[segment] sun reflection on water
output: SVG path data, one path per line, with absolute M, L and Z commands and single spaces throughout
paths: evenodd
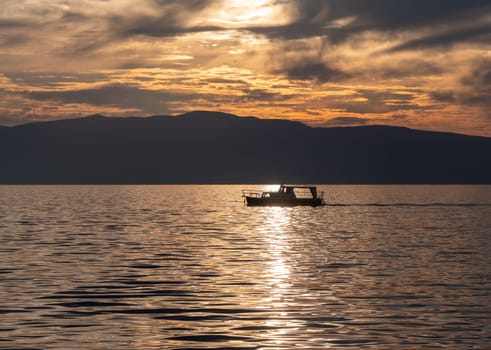
M 291 259 L 288 255 L 292 248 L 290 245 L 291 225 L 291 208 L 272 207 L 265 209 L 266 218 L 263 232 L 267 246 L 266 267 L 265 276 L 267 279 L 266 284 L 269 289 L 261 303 L 263 308 L 271 311 L 269 319 L 265 322 L 265 326 L 270 330 L 266 336 L 273 341 L 276 346 L 280 346 L 287 339 L 288 335 L 300 327 L 301 321 L 297 320 L 289 316 L 289 309 L 292 302 L 291 297 L 293 293 L 291 280 L 292 274 L 292 270 Z

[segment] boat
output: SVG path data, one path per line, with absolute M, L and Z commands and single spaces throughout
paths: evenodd
M 318 192 L 316 186 L 294 185 L 287 185 L 281 184 L 277 191 L 247 190 L 241 190 L 247 206 L 318 206 L 325 205 L 323 197 L 324 192 Z

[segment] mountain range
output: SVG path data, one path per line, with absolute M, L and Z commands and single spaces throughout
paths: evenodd
M 491 138 L 438 132 L 415 130 L 402 127 L 372 126 L 321 128 L 310 127 L 299 122 L 243 117 L 217 112 L 196 111 L 177 116 L 131 117 L 120 118 L 95 115 L 83 118 L 31 123 L 12 127 L 0 127 L 0 184 L 98 184 L 281 183 L 368 184 L 491 184 Z

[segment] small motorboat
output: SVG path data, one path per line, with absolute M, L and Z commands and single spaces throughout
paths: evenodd
M 323 192 L 318 192 L 316 186 L 290 185 L 284 185 L 282 184 L 277 191 L 247 190 L 242 190 L 247 206 L 316 206 L 325 205 L 323 197 Z

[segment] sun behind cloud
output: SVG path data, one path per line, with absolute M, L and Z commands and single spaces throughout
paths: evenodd
M 224 0 L 211 16 L 208 22 L 235 28 L 239 28 L 242 26 L 248 26 L 257 25 L 261 26 L 286 24 L 290 19 L 289 10 L 288 12 L 289 6 L 283 2 L 268 0 L 252 0 L 248 1 L 234 0 Z

